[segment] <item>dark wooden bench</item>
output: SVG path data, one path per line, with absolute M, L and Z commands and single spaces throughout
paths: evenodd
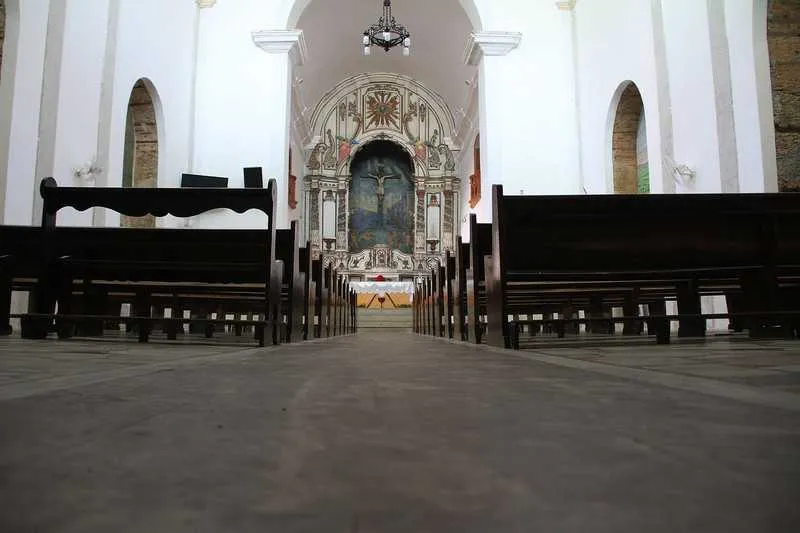
M 55 287 L 47 287 L 44 280 L 52 280 L 54 276 L 48 276 L 47 270 L 51 265 L 49 251 L 44 245 L 43 228 L 31 226 L 0 226 L 0 335 L 8 335 L 12 333 L 11 322 L 11 301 L 12 291 L 29 292 L 29 307 L 34 310 L 44 310 Z
M 504 196 L 502 186 L 493 186 L 492 258 L 486 265 L 488 309 L 488 342 L 493 345 L 511 347 L 514 341 L 510 315 L 543 313 L 578 299 L 589 312 L 585 320 L 573 316 L 551 321 L 558 324 L 583 322 L 595 325 L 614 323 L 610 316 L 600 316 L 603 305 L 616 304 L 632 311 L 643 303 L 651 305 L 649 320 L 660 342 L 668 342 L 670 317 L 665 316 L 664 298 L 677 299 L 679 331 L 685 336 L 704 335 L 706 317 L 700 311 L 700 296 L 718 294 L 739 295 L 739 308 L 720 316 L 738 317 L 754 335 L 793 329 L 792 295 L 796 295 L 800 257 L 800 194 L 634 195 L 578 196 Z M 627 312 L 621 320 L 632 328 L 646 319 Z
M 140 341 L 146 341 L 153 325 L 161 323 L 172 337 L 178 325 L 189 322 L 209 325 L 227 323 L 256 326 L 260 345 L 269 337 L 274 344 L 280 341 L 280 292 L 283 279 L 282 262 L 276 260 L 276 234 L 274 218 L 276 184 L 272 179 L 266 189 L 133 189 L 58 187 L 52 178 L 44 179 L 40 189 L 44 201 L 41 242 L 47 252 L 47 277 L 39 281 L 35 290 L 47 294 L 39 299 L 42 303 L 23 315 L 23 336 L 40 337 L 46 336 L 53 318 L 60 336 L 70 337 L 80 322 L 113 320 L 137 325 Z M 267 227 L 260 230 L 101 228 L 56 227 L 56 213 L 66 206 L 82 211 L 94 207 L 108 208 L 128 217 L 145 215 L 189 217 L 214 209 L 228 209 L 240 213 L 254 208 L 264 212 L 269 220 Z M 152 316 L 151 307 L 156 303 L 172 303 L 178 308 L 191 301 L 219 304 L 227 311 L 257 312 L 258 319 L 247 321 L 203 317 Z M 130 295 L 134 302 L 133 317 L 121 317 L 116 314 L 97 314 L 105 305 L 93 306 L 89 293 L 80 289 L 87 286 L 99 294 Z
M 482 322 L 482 317 L 487 315 L 487 309 L 485 271 L 485 257 L 491 254 L 492 246 L 492 224 L 486 223 L 478 223 L 476 215 L 471 214 L 469 220 L 470 228 L 469 261 L 465 274 L 466 280 L 467 320 L 467 341 L 475 343 L 482 343 L 485 326 Z

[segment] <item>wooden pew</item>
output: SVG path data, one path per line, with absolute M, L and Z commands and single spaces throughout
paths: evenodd
M 772 194 L 549 196 L 504 196 L 502 186 L 493 186 L 492 260 L 486 264 L 488 303 L 488 342 L 493 345 L 511 347 L 508 315 L 539 311 L 558 299 L 597 296 L 620 302 L 634 294 L 639 301 L 629 299 L 628 304 L 653 303 L 650 314 L 660 342 L 668 342 L 669 328 L 663 302 L 665 297 L 677 298 L 680 325 L 692 334 L 703 333 L 705 317 L 699 314 L 701 295 L 740 291 L 746 304 L 743 317 L 754 334 L 787 328 L 787 316 L 793 316 L 793 302 L 786 298 L 787 291 L 796 291 L 800 246 L 800 194 Z M 641 317 L 628 317 L 629 321 L 641 321 Z
M 305 247 L 300 249 L 300 266 L 303 277 L 303 290 L 304 298 L 302 304 L 302 313 L 303 317 L 302 332 L 302 340 L 308 340 L 314 338 L 314 320 L 316 305 L 316 282 L 313 278 L 313 259 L 310 241 L 307 241 Z
M 456 260 L 453 254 L 448 250 L 445 255 L 444 276 L 445 287 L 444 290 L 445 306 L 444 308 L 446 332 L 448 338 L 453 339 L 455 335 L 455 300 L 456 288 L 454 285 L 457 279 L 456 264 Z
M 469 243 L 462 242 L 462 237 L 458 235 L 455 250 L 455 263 L 454 272 L 455 278 L 453 282 L 453 301 L 455 328 L 455 338 L 464 341 L 468 341 L 467 322 L 467 303 L 466 280 L 467 269 L 469 264 Z
M 140 341 L 146 342 L 153 323 L 163 323 L 169 329 L 186 322 L 215 323 L 244 323 L 238 320 L 171 317 L 152 317 L 149 311 L 154 299 L 169 298 L 175 301 L 222 301 L 249 302 L 264 318 L 246 323 L 258 327 L 260 345 L 270 336 L 273 343 L 279 343 L 280 290 L 282 279 L 282 263 L 275 259 L 276 236 L 274 222 L 276 184 L 272 179 L 266 189 L 139 189 L 59 187 L 52 178 L 44 179 L 40 189 L 44 201 L 42 222 L 44 243 L 51 261 L 57 260 L 57 272 L 47 283 L 58 288 L 58 305 L 57 326 L 61 337 L 71 336 L 76 321 L 87 319 L 116 319 L 138 325 Z M 269 222 L 264 230 L 226 230 L 56 227 L 56 213 L 65 206 L 84 210 L 94 207 L 104 207 L 128 216 L 147 215 L 189 217 L 212 209 L 225 208 L 241 213 L 256 208 L 267 215 Z M 90 280 L 92 285 L 133 295 L 137 303 L 134 318 L 88 316 L 73 312 L 73 296 L 76 280 Z M 47 301 L 47 309 L 27 313 L 22 319 L 35 323 L 48 322 L 54 314 L 54 301 Z M 33 328 L 34 335 L 42 336 L 41 328 Z
M 52 263 L 48 250 L 43 246 L 44 237 L 42 228 L 29 226 L 0 226 L 0 335 L 8 335 L 12 333 L 11 322 L 11 303 L 12 291 L 29 292 L 29 308 L 36 312 L 44 312 L 48 307 L 48 303 L 55 298 L 55 287 L 45 282 L 54 278 L 46 274 Z
M 276 231 L 276 259 L 284 263 L 283 276 L 282 313 L 286 332 L 284 338 L 285 342 L 300 342 L 303 338 L 303 318 L 305 294 L 305 282 L 304 275 L 301 271 L 300 234 L 298 221 L 292 221 L 289 229 L 280 229 Z
M 492 224 L 478 223 L 476 215 L 471 214 L 469 220 L 470 227 L 469 262 L 465 275 L 466 279 L 467 321 L 468 325 L 467 332 L 467 341 L 478 344 L 482 342 L 484 327 L 480 318 L 486 314 L 485 255 L 491 255 L 492 245 Z

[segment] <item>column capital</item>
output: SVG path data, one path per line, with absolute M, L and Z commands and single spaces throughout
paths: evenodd
M 575 6 L 576 6 L 577 0 L 561 0 L 555 2 L 556 6 L 559 10 L 566 11 L 570 11 L 574 10 Z
M 471 34 L 465 53 L 465 63 L 471 66 L 477 66 L 484 56 L 502 56 L 506 55 L 519 46 L 522 38 L 522 33 L 516 32 L 494 31 L 486 31 Z
M 295 67 L 303 65 L 308 60 L 308 53 L 305 38 L 304 40 L 303 30 L 263 30 L 252 32 L 252 37 L 254 44 L 263 50 L 268 53 L 279 54 L 284 53 L 289 55 Z
M 209 8 L 213 7 L 216 3 L 216 0 L 195 0 L 197 7 L 202 9 L 203 8 Z

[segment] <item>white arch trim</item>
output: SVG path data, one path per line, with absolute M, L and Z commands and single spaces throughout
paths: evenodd
M 305 10 L 313 0 L 284 0 L 278 11 L 279 15 L 278 20 L 283 22 L 282 27 L 289 29 L 295 29 L 300 18 Z M 479 32 L 483 30 L 481 13 L 473 0 L 458 0 L 473 28 L 473 31 Z

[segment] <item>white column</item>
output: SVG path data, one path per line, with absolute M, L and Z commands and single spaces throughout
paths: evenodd
M 565 59 L 565 69 L 563 74 L 568 92 L 569 104 L 566 109 L 568 116 L 565 117 L 565 127 L 570 127 L 572 136 L 572 151 L 577 157 L 573 171 L 577 178 L 577 187 L 580 192 L 586 192 L 583 174 L 582 151 L 582 136 L 580 119 L 581 113 L 580 97 L 579 92 L 580 74 L 578 68 L 578 37 L 575 17 L 576 17 L 575 9 L 577 0 L 556 1 L 556 8 L 561 12 L 562 46 L 564 52 L 562 55 Z
M 36 164 L 46 44 L 50 6 L 50 0 L 22 0 L 14 4 L 6 3 L 6 30 L 3 54 L 2 73 L 0 77 L 0 166 L 0 219 L 1 223 L 25 225 L 39 222 L 34 220 L 33 209 L 34 194 L 37 187 Z
M 739 167 L 739 182 L 741 192 L 778 192 L 772 102 L 771 76 L 768 53 L 766 22 L 767 9 L 766 2 L 754 2 L 750 0 L 727 0 L 725 4 L 725 20 L 727 27 L 727 37 L 730 48 L 730 61 L 734 114 Z
M 292 92 L 293 69 L 305 63 L 307 52 L 302 30 L 271 30 L 253 32 L 253 42 L 267 54 L 268 71 L 273 77 L 263 96 L 271 105 L 271 120 L 262 126 L 271 141 L 268 152 L 268 161 L 264 168 L 265 176 L 275 176 L 278 180 L 278 201 L 279 211 L 277 220 L 279 227 L 288 227 L 288 154 L 291 128 Z
M 480 221 L 491 221 L 491 184 L 502 183 L 504 174 L 503 153 L 506 131 L 506 85 L 510 82 L 508 68 L 504 62 L 505 56 L 518 47 L 523 35 L 517 32 L 483 32 L 472 34 L 465 58 L 467 64 L 479 67 L 480 74 L 479 89 L 479 104 L 481 175 L 481 201 L 475 210 Z
M 94 186 L 95 172 L 79 179 L 74 171 L 97 166 L 98 148 L 98 127 L 101 121 L 101 105 L 110 0 L 99 0 L 89 3 L 78 0 L 63 0 L 52 4 L 63 8 L 63 26 L 54 29 L 54 16 L 51 12 L 46 63 L 37 168 L 37 183 L 43 177 L 52 176 L 63 186 Z M 81 212 L 69 208 L 59 211 L 59 225 L 91 226 L 93 222 L 92 210 Z M 34 223 L 38 223 L 42 203 L 37 184 L 34 188 Z
M 674 139 L 674 166 L 686 165 L 697 174 L 692 181 L 677 183 L 677 192 L 735 192 L 738 188 L 738 170 L 735 131 L 733 118 L 729 60 L 724 18 L 724 5 L 716 0 L 671 0 L 662 2 L 667 62 L 669 71 Z

